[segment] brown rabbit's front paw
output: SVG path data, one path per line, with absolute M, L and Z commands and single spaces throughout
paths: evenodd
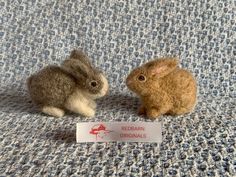
M 146 110 L 144 106 L 140 106 L 138 110 L 138 114 L 141 115 L 142 115 L 146 114 Z
M 147 114 L 148 118 L 153 119 L 155 119 L 159 117 L 160 115 L 160 113 L 155 109 L 149 109 L 151 110 L 147 110 Z

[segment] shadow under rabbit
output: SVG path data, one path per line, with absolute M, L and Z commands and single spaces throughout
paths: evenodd
M 74 129 L 63 129 L 59 128 L 57 129 L 47 133 L 45 133 L 45 138 L 49 139 L 56 142 L 61 141 L 62 141 L 67 144 L 76 143 L 76 130 Z
M 108 112 L 115 111 L 124 111 L 128 113 L 133 114 L 137 113 L 137 109 L 138 109 L 140 103 L 138 98 L 127 94 L 112 94 L 105 96 L 106 97 L 100 99 L 97 101 L 98 105 L 98 109 L 101 109 Z
M 27 92 L 23 93 L 13 89 L 14 88 L 8 88 L 10 89 L 6 89 L 0 93 L 0 99 L 1 101 L 0 106 L 1 111 L 5 113 L 23 113 L 25 112 L 29 114 L 45 115 L 37 108 L 31 100 L 29 94 L 28 96 Z M 104 97 L 100 99 L 96 100 L 97 104 L 98 104 L 97 108 L 97 112 L 101 110 L 104 111 L 108 112 L 115 111 L 123 111 L 132 114 L 137 114 L 137 110 L 139 106 L 140 102 L 138 98 L 137 97 L 126 94 L 114 93 L 116 94 L 111 94 Z M 81 117 L 81 116 L 66 110 L 66 114 L 71 117 Z
M 19 113 L 26 112 L 30 114 L 38 114 L 39 112 L 30 99 L 30 97 L 26 94 L 28 93 L 22 93 L 15 90 L 11 88 L 5 90 L 0 93 L 0 101 L 1 99 L 0 107 L 1 111 L 5 113 Z

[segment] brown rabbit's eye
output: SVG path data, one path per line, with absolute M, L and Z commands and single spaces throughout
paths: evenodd
M 139 75 L 138 78 L 138 80 L 142 82 L 146 80 L 146 77 L 143 75 Z
M 96 87 L 97 85 L 97 81 L 93 81 L 89 84 L 93 87 Z

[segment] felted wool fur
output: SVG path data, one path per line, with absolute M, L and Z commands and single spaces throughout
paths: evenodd
M 102 73 L 92 66 L 88 58 L 82 51 L 78 50 L 73 50 L 69 58 L 63 62 L 62 66 L 50 66 L 46 67 L 35 74 L 29 77 L 27 82 L 28 88 L 31 98 L 36 105 L 40 108 L 43 113 L 57 117 L 62 117 L 66 109 L 71 111 L 77 113 L 81 114 L 87 117 L 93 117 L 95 114 L 96 104 L 94 100 L 98 98 L 102 97 L 107 94 L 108 88 L 108 83 L 106 78 Z
M 197 98 L 197 85 L 195 80 L 192 74 L 188 71 L 179 67 L 178 66 L 178 59 L 174 58 L 161 58 L 149 62 L 133 70 L 128 76 L 126 80 L 126 83 L 129 89 L 134 92 L 140 97 L 142 104 L 139 110 L 139 114 L 146 114 L 149 118 L 154 119 L 164 114 L 179 115 L 187 113 L 193 110 L 195 106 Z

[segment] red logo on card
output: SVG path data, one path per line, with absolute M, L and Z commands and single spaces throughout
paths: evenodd
M 107 130 L 105 126 L 102 124 L 96 124 L 98 125 L 94 125 L 91 129 L 89 133 L 95 135 L 96 135 L 96 141 L 98 138 L 102 139 L 111 132 L 112 132 L 111 130 Z

